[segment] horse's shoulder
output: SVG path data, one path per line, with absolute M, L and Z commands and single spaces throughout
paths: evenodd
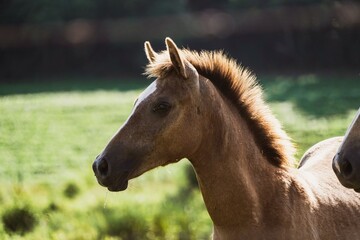
M 299 163 L 299 168 L 303 167 L 308 161 L 310 159 L 320 159 L 316 157 L 318 155 L 333 149 L 338 149 L 338 148 L 343 140 L 343 137 L 334 137 L 322 141 L 314 145 L 307 150 L 302 157 Z

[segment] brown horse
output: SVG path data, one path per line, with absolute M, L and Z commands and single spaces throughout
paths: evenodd
M 157 79 L 137 98 L 132 114 L 94 162 L 93 167 L 98 182 L 112 191 L 121 191 L 127 189 L 128 181 L 153 168 L 176 162 L 186 157 L 194 167 L 205 204 L 214 225 L 213 239 L 360 239 L 360 199 L 355 192 L 341 186 L 331 168 L 331 161 L 342 140 L 338 138 L 329 139 L 314 146 L 304 156 L 303 166 L 299 169 L 293 168 L 293 148 L 289 139 L 262 99 L 262 90 L 257 84 L 253 75 L 220 52 L 196 52 L 178 48 L 172 40 L 167 37 L 166 42 L 167 50 L 160 53 L 154 52 L 147 41 L 144 45 L 149 64 L 146 69 L 146 74 Z
M 347 131 L 343 142 L 333 160 L 333 169 L 337 176 L 339 180 L 345 187 L 352 188 L 357 192 L 360 192 L 360 107 L 353 121 L 349 127 Z

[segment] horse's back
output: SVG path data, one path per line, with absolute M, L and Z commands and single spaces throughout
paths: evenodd
M 299 163 L 299 169 L 300 169 L 304 167 L 306 168 L 311 166 L 308 165 L 318 164 L 319 161 L 327 161 L 328 157 L 324 156 L 326 154 L 331 154 L 334 152 L 333 157 L 343 140 L 343 137 L 333 137 L 335 138 L 330 138 L 322 141 L 314 145 L 307 150 L 304 154 Z
M 332 169 L 332 160 L 342 142 L 343 137 L 335 137 L 333 138 L 327 139 L 320 142 L 311 147 L 303 156 L 300 161 L 299 168 L 299 174 L 302 175 L 303 179 L 306 180 L 313 191 L 318 192 L 324 188 L 331 193 L 335 191 L 347 191 L 337 180 L 336 176 Z
M 332 170 L 332 160 L 342 142 L 343 137 L 336 137 L 325 140 L 314 145 L 305 153 L 300 162 L 299 169 L 299 174 L 304 181 L 306 188 L 310 191 L 316 199 L 314 209 L 314 214 L 318 220 L 318 228 L 325 228 L 320 231 L 320 239 L 360 239 L 360 198 L 354 190 L 347 189 L 340 184 L 335 174 Z M 332 231 L 325 230 L 332 229 Z

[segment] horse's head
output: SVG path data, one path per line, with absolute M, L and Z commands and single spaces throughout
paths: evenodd
M 344 141 L 338 151 L 333 160 L 333 169 L 338 178 L 342 185 L 348 188 L 353 188 L 355 191 L 360 192 L 360 108 L 357 115 L 350 126 L 345 136 Z
M 112 191 L 121 191 L 127 188 L 128 180 L 136 177 L 153 168 L 171 163 L 188 156 L 196 151 L 201 139 L 199 98 L 200 99 L 199 76 L 195 68 L 183 57 L 181 52 L 172 40 L 168 38 L 166 40 L 167 52 L 159 55 L 153 51 L 149 43 L 145 42 L 145 50 L 150 66 L 167 61 L 171 67 L 153 82 L 142 92 L 136 101 L 132 112 L 128 119 L 113 137 L 103 151 L 96 159 L 93 165 L 93 169 L 99 183 Z

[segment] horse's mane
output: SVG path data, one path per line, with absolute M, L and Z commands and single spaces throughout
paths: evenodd
M 264 102 L 262 95 L 262 90 L 256 81 L 256 77 L 249 71 L 236 63 L 236 61 L 228 57 L 221 51 L 213 51 L 215 52 L 203 51 L 199 52 L 182 49 L 180 52 L 181 56 L 193 65 L 200 75 L 210 80 L 217 89 L 232 102 L 235 104 L 240 114 L 246 121 L 250 129 L 254 134 L 256 143 L 258 144 L 262 152 L 273 165 L 280 167 L 285 167 L 293 164 L 293 158 L 294 148 L 292 143 L 278 121 L 273 115 L 268 107 Z M 149 63 L 145 70 L 145 74 L 151 77 L 161 77 L 174 70 L 167 51 L 164 51 L 157 55 L 153 63 Z

